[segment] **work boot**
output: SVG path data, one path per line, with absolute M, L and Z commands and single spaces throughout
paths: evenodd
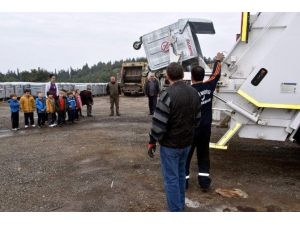
M 121 116 L 120 113 L 116 113 L 117 116 Z
M 208 176 L 202 176 L 198 175 L 198 182 L 203 191 L 205 191 L 205 192 L 209 190 L 211 183 L 211 178 Z

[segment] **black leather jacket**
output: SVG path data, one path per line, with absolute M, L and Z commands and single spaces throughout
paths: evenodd
M 177 81 L 166 89 L 161 95 L 158 102 L 153 118 L 152 124 L 152 128 L 150 134 L 150 143 L 155 143 L 157 140 L 163 146 L 174 148 L 183 148 L 188 146 L 192 144 L 194 133 L 195 128 L 199 126 L 199 122 L 201 117 L 201 105 L 199 96 L 196 90 L 190 86 L 186 85 L 183 81 Z

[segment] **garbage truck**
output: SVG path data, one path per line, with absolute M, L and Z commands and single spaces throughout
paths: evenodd
M 300 76 L 297 71 L 298 57 L 298 52 L 300 52 L 300 13 L 257 13 L 252 15 L 248 12 L 242 14 L 242 18 L 241 33 L 232 49 L 227 53 L 222 65 L 222 73 L 214 95 L 213 108 L 213 119 L 221 121 L 221 114 L 226 115 L 230 118 L 228 129 L 217 143 L 210 143 L 210 148 L 223 149 L 227 149 L 230 139 L 236 134 L 242 138 L 247 138 L 267 140 L 300 142 Z M 156 45 L 148 49 L 147 44 L 145 50 L 151 69 L 161 69 L 166 66 L 171 62 L 181 62 L 186 68 L 194 64 L 191 61 L 185 60 L 183 51 L 179 51 L 175 52 L 176 48 L 172 47 L 169 56 L 165 56 L 163 61 L 160 56 L 164 53 L 153 55 L 151 51 L 160 51 Z M 165 38 L 169 40 L 170 46 L 173 46 L 179 38 L 175 38 L 175 43 L 171 33 L 168 29 L 165 29 Z M 139 39 L 144 43 L 151 43 L 151 39 L 155 41 L 154 37 L 147 39 L 147 35 Z M 197 51 L 199 64 L 203 63 L 201 60 L 201 49 L 197 42 L 198 47 Z M 204 29 L 208 33 L 212 33 L 212 23 L 204 28 L 210 27 L 210 30 Z M 188 52 L 189 50 L 189 45 L 180 45 Z M 210 74 L 205 65 L 204 65 L 207 74 Z M 179 35 L 181 29 L 178 29 L 177 35 Z
M 121 80 L 122 92 L 126 95 L 140 95 L 144 94 L 144 86 L 147 75 L 147 63 L 145 62 L 128 62 L 122 64 L 121 73 Z
M 300 76 L 297 71 L 298 58 L 297 54 L 300 50 L 300 13 L 259 13 L 252 15 L 248 12 L 242 14 L 242 23 L 240 36 L 236 43 L 223 61 L 222 68 L 222 73 L 215 96 L 216 101 L 213 108 L 230 116 L 230 122 L 229 129 L 219 141 L 211 146 L 225 150 L 230 139 L 236 134 L 243 138 L 247 138 L 268 140 L 300 142 L 299 134 L 300 118 Z

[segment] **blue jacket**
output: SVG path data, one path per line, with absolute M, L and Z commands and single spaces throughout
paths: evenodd
M 46 111 L 46 102 L 44 97 L 41 101 L 37 96 L 36 100 L 36 104 L 37 112 L 40 113 L 45 113 Z
M 194 84 L 191 86 L 196 89 L 201 99 L 201 117 L 199 129 L 207 128 L 209 130 L 211 129 L 212 117 L 212 104 L 213 94 L 216 88 L 218 80 L 219 80 L 221 73 L 221 63 L 217 60 L 214 64 L 213 70 L 212 74 L 209 79 L 203 82 Z
M 19 100 L 10 99 L 8 102 L 10 106 L 10 108 L 12 113 L 17 112 L 19 112 L 20 106 L 19 102 L 17 101 Z
M 76 101 L 74 97 L 67 97 L 67 105 L 68 107 L 67 108 L 72 110 L 76 110 Z

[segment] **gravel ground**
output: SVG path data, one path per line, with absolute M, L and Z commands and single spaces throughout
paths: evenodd
M 147 99 L 143 97 L 122 97 L 120 103 L 122 117 L 109 117 L 109 105 L 107 97 L 95 98 L 94 112 L 94 118 L 85 118 L 73 125 L 51 128 L 34 128 L 24 129 L 23 117 L 20 113 L 20 123 L 22 130 L 15 132 L 10 131 L 10 113 L 6 103 L 0 102 L 0 156 L 1 160 L 0 169 L 0 211 L 165 211 L 166 209 L 160 166 L 159 153 L 152 159 L 148 158 L 145 147 L 147 142 L 151 119 L 147 112 Z M 197 174 L 196 157 L 193 158 L 191 173 L 190 187 L 186 194 L 189 211 L 300 211 L 300 148 L 296 144 L 288 143 L 252 140 L 235 137 L 231 142 L 228 151 L 211 150 L 211 171 L 213 182 L 211 190 L 206 193 L 202 192 L 197 185 Z M 248 198 L 226 198 L 219 195 L 214 191 L 218 188 L 239 188 L 248 194 Z M 219 128 L 213 128 L 212 141 L 216 141 L 226 130 Z

